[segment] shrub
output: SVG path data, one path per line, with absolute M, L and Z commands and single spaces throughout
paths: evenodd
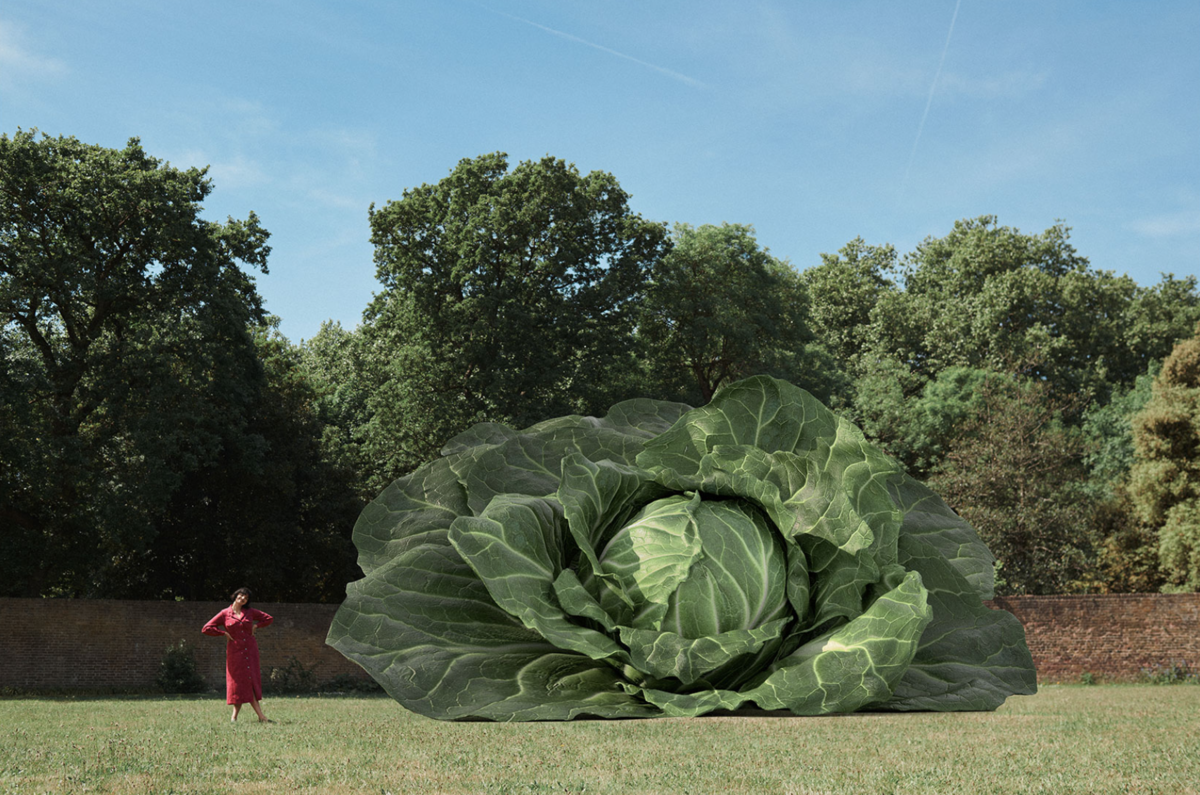
M 161 660 L 156 683 L 165 693 L 201 693 L 211 689 L 198 671 L 193 651 L 186 641 L 182 640 L 168 646 Z
M 317 688 L 317 678 L 315 672 L 316 665 L 306 667 L 296 656 L 289 656 L 286 665 L 282 667 L 272 667 L 268 676 L 270 688 L 273 692 L 281 694 L 298 694 L 315 692 Z
M 1143 682 L 1160 685 L 1179 684 L 1200 684 L 1200 672 L 1187 661 L 1174 661 L 1167 663 L 1156 663 L 1152 665 L 1143 667 L 1140 672 L 1140 677 Z

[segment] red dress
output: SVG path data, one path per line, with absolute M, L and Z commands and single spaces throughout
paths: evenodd
M 258 646 L 252 628 L 256 623 L 258 627 L 268 626 L 273 620 L 272 616 L 253 608 L 244 608 L 240 617 L 233 614 L 232 608 L 226 608 L 211 619 L 201 631 L 207 635 L 221 637 L 223 629 L 233 638 L 227 641 L 227 664 L 226 668 L 227 688 L 227 705 L 242 704 L 262 699 L 261 675 Z

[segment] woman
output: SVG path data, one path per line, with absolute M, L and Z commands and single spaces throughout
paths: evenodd
M 243 587 L 234 592 L 232 604 L 212 618 L 202 629 L 203 634 L 211 636 L 225 636 L 227 640 L 227 704 L 234 706 L 231 721 L 236 721 L 242 705 L 248 702 L 257 714 L 260 722 L 270 722 L 263 712 L 260 703 L 262 695 L 259 655 L 255 634 L 257 628 L 268 626 L 274 619 L 264 612 L 250 607 L 251 591 Z

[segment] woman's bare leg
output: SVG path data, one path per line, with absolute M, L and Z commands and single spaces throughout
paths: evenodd
M 259 718 L 260 722 L 268 722 L 268 720 L 261 708 L 259 700 L 255 699 L 252 694 L 249 702 Z
M 234 704 L 233 707 L 231 719 L 230 718 L 231 722 L 236 722 L 239 712 L 240 712 L 241 704 Z

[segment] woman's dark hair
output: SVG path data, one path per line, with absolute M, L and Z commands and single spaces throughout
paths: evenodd
M 243 587 L 234 591 L 231 596 L 231 600 L 235 601 L 237 596 L 243 593 L 246 597 L 246 602 L 243 607 L 247 608 L 251 605 L 252 593 L 247 587 Z

